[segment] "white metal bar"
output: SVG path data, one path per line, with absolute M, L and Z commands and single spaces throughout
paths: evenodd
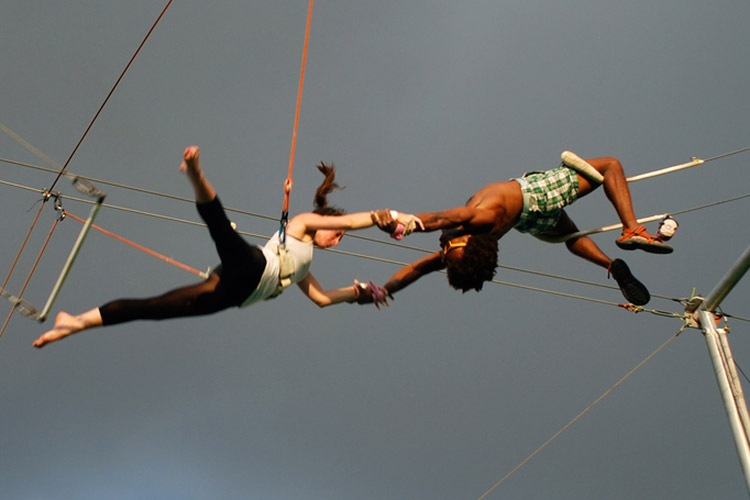
M 707 346 L 721 395 L 729 421 L 731 431 L 733 435 L 739 460 L 745 476 L 746 487 L 750 493 L 750 446 L 738 408 L 737 401 L 734 396 L 726 368 L 726 361 L 722 354 L 718 332 L 715 325 L 713 313 L 702 308 L 699 312 L 700 320 L 705 336 Z
M 718 283 L 698 308 L 697 317 L 703 331 L 711 360 L 734 438 L 739 460 L 745 476 L 746 485 L 750 494 L 750 446 L 747 429 L 750 429 L 750 418 L 748 414 L 747 406 L 741 384 L 737 376 L 733 358 L 725 331 L 717 329 L 714 311 L 744 275 L 750 267 L 750 246 L 742 255 L 727 273 Z
M 37 319 L 41 322 L 45 321 L 53 304 L 60 292 L 63 284 L 68 275 L 73 264 L 78 254 L 87 234 L 104 200 L 101 196 L 91 210 L 89 216 L 81 230 L 75 243 L 60 274 L 44 307 Z
M 624 226 L 620 223 L 589 230 L 579 231 L 565 235 L 556 237 L 552 237 L 543 235 L 535 235 L 537 238 L 550 243 L 561 243 L 573 238 L 621 229 Z M 638 219 L 637 220 L 638 224 L 643 224 L 665 218 L 668 214 L 658 214 Z
M 715 310 L 732 289 L 750 268 L 750 245 L 728 272 L 717 284 L 714 288 L 704 300 L 704 307 L 709 311 Z
M 750 441 L 750 415 L 748 412 L 746 400 L 743 391 L 739 375 L 729 343 L 727 329 L 717 329 L 720 347 L 721 348 L 730 384 L 743 427 L 746 435 Z
M 688 168 L 699 165 L 706 161 L 698 158 L 695 158 L 691 161 L 683 164 L 677 165 L 646 173 L 637 175 L 632 177 L 628 177 L 627 180 L 629 183 L 661 175 Z

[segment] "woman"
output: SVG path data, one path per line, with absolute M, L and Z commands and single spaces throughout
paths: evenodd
M 355 285 L 326 291 L 308 270 L 313 256 L 313 247 L 326 248 L 338 245 L 346 230 L 360 229 L 376 225 L 387 232 L 408 234 L 421 222 L 416 217 L 391 211 L 363 212 L 346 215 L 340 208 L 328 206 L 327 195 L 339 187 L 335 182 L 335 168 L 322 163 L 318 167 L 326 177 L 314 196 L 315 211 L 294 216 L 286 226 L 285 250 L 292 264 L 281 264 L 278 232 L 262 247 L 249 244 L 233 229 L 211 184 L 205 179 L 200 164 L 198 146 L 190 146 L 185 151 L 180 170 L 186 173 L 194 189 L 198 212 L 206 223 L 219 255 L 221 263 L 205 281 L 170 291 L 160 296 L 143 299 L 119 299 L 75 316 L 62 311 L 58 314 L 53 328 L 39 337 L 33 344 L 38 348 L 83 330 L 141 319 L 156 320 L 210 314 L 232 307 L 241 307 L 276 296 L 284 288 L 294 282 L 314 302 L 321 307 L 343 302 L 361 301 L 387 305 L 387 292 L 381 287 L 364 285 L 355 281 Z M 281 280 L 280 273 L 288 279 Z

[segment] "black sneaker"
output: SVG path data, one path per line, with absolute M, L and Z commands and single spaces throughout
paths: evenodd
M 608 271 L 616 281 L 624 297 L 632 304 L 641 306 L 647 304 L 650 299 L 650 294 L 646 287 L 632 275 L 626 263 L 620 259 L 616 259 L 611 262 Z

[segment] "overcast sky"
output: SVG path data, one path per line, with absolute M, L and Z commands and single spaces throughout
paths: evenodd
M 387 310 L 346 304 L 320 310 L 294 288 L 270 302 L 196 319 L 133 323 L 86 332 L 39 351 L 31 346 L 60 309 L 76 314 L 118 297 L 154 295 L 197 278 L 97 232 L 91 232 L 46 324 L 42 325 L 15 314 L 0 341 L 0 492 L 8 499 L 477 499 L 679 329 L 681 320 L 617 307 L 624 300 L 604 271 L 573 256 L 564 249 L 512 231 L 501 241 L 499 281 L 603 300 L 604 304 L 496 283 L 464 295 L 449 288 L 444 274 L 430 275 L 399 294 Z M 377 2 L 320 0 L 314 5 L 296 153 L 291 213 L 308 211 L 321 176 L 313 166 L 321 160 L 335 162 L 343 189 L 330 200 L 350 211 L 392 208 L 412 213 L 458 207 L 481 186 L 554 166 L 565 148 L 585 157 L 617 156 L 629 176 L 750 147 L 748 85 L 749 3 L 735 0 L 691 1 L 386 0 Z M 174 1 L 69 164 L 72 173 L 184 197 L 193 195 L 178 167 L 185 146 L 200 145 L 204 170 L 227 206 L 269 216 L 271 220 L 233 213 L 241 231 L 268 236 L 277 228 L 288 166 L 307 11 L 307 1 Z M 744 498 L 747 491 L 702 334 L 690 328 L 489 495 L 488 499 L 667 499 Z M 59 164 L 64 163 L 165 3 L 149 0 L 64 2 L 5 0 L 0 7 L 0 123 Z M 672 256 L 622 252 L 614 244 L 614 232 L 593 236 L 606 253 L 624 259 L 655 296 L 646 309 L 682 313 L 678 299 L 709 292 L 747 247 L 748 198 L 681 214 Z M 748 151 L 630 186 L 637 216 L 678 212 L 749 194 Z M 383 283 L 399 266 L 357 255 L 408 263 L 437 248 L 437 234 L 414 234 L 397 247 L 375 229 L 360 232 L 376 241 L 345 237 L 338 249 L 358 255 L 318 251 L 310 271 L 327 287 L 347 286 L 355 278 Z M 8 163 L 47 164 L 7 134 L 0 134 L 0 178 L 38 191 L 0 184 L 2 278 L 6 275 L 36 212 L 40 191 L 55 180 L 52 174 Z M 96 224 L 203 271 L 218 262 L 206 229 L 107 207 Z M 81 226 L 70 218 L 60 223 L 23 296 L 43 306 Z M 198 222 L 192 204 L 104 185 L 108 204 Z M 568 212 L 582 229 L 618 222 L 600 190 L 571 206 Z M 47 206 L 7 288 L 19 291 L 56 215 Z M 729 336 L 739 366 L 750 372 L 750 323 L 735 318 Z M 724 311 L 747 319 L 750 288 L 745 278 L 723 303 Z M 85 218 L 89 209 L 64 178 L 58 185 L 66 211 Z M 513 268 L 584 280 L 584 284 L 527 273 Z M 0 303 L 1 321 L 11 308 Z

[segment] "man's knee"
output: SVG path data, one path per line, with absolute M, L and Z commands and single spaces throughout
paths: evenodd
M 620 174 L 624 174 L 624 171 L 622 165 L 618 159 L 614 157 L 605 157 L 600 159 L 600 161 L 597 166 L 597 170 L 604 175 L 609 173 Z

